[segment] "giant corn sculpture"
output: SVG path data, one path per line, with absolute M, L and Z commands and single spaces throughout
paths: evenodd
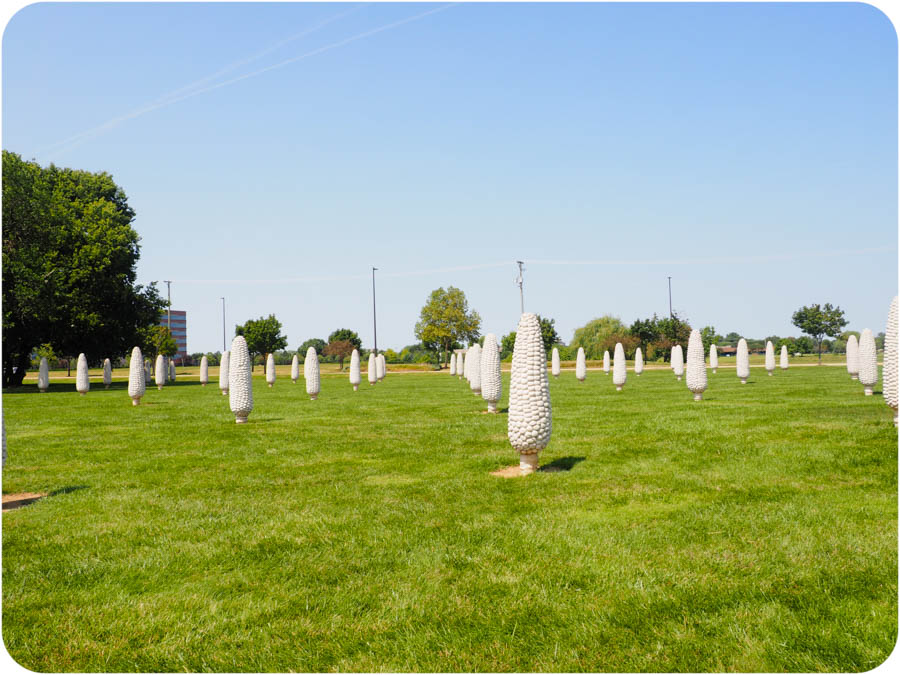
M 767 341 L 765 351 L 765 368 L 769 376 L 773 375 L 775 368 L 775 361 L 774 346 L 771 341 Z
M 676 375 L 678 381 L 680 381 L 684 373 L 684 354 L 681 345 L 676 344 L 672 349 L 671 356 L 671 365 L 675 375 Z
M 470 356 L 467 360 L 469 364 L 469 377 L 470 387 L 474 395 L 481 397 L 481 363 L 482 351 L 480 345 L 477 343 L 471 347 Z
M 787 345 L 782 345 L 780 353 L 780 368 L 785 371 L 789 366 Z
M 688 388 L 694 395 L 694 400 L 698 401 L 702 400 L 703 393 L 707 387 L 707 377 L 704 350 L 701 335 L 699 330 L 693 329 L 690 335 L 687 351 L 687 368 L 686 383 Z
M 859 340 L 859 373 L 858 377 L 860 382 L 864 387 L 864 392 L 867 397 L 873 394 L 873 389 L 878 380 L 877 355 L 874 337 L 871 330 L 867 328 L 862 333 Z
M 737 348 L 736 357 L 737 375 L 740 379 L 742 384 L 745 384 L 750 374 L 748 346 L 746 341 L 744 338 L 740 338 Z
M 293 385 L 299 378 L 299 356 L 295 353 L 292 358 L 291 371 L 291 379 Z M 359 356 L 357 351 L 357 365 L 358 363 Z
M 576 379 L 582 382 L 586 379 L 586 360 L 585 353 L 582 347 L 579 347 L 576 358 Z
M 882 389 L 885 402 L 894 412 L 894 425 L 898 426 L 898 378 L 900 366 L 898 362 L 898 317 L 898 297 L 895 295 L 890 306 L 887 324 L 885 332 L 882 376 L 883 384 Z
M 560 358 L 558 348 L 554 347 L 552 351 L 551 365 L 551 369 L 552 375 L 556 378 L 558 378 L 561 370 L 560 365 Z
M 851 377 L 851 380 L 858 380 L 859 368 L 859 345 L 857 337 L 851 334 L 847 341 L 846 352 L 846 364 L 847 370 Z
M 488 405 L 488 412 L 497 414 L 497 403 L 500 399 L 502 391 L 502 385 L 499 350 L 497 348 L 496 336 L 492 333 L 487 333 L 480 359 L 480 373 L 481 395 Z
M 103 378 L 104 388 L 107 389 L 110 387 L 112 380 L 112 372 L 111 363 L 109 358 L 105 358 L 103 364 Z
M 49 369 L 47 359 L 43 356 L 40 361 L 38 379 L 37 385 L 40 392 L 46 392 L 49 387 Z
M 465 375 L 465 355 L 463 351 L 458 352 L 457 365 L 457 374 L 459 379 L 462 379 Z
M 549 443 L 552 429 L 552 419 L 548 376 L 546 366 L 546 357 L 541 336 L 539 320 L 534 313 L 525 313 L 521 317 L 518 325 L 513 354 L 510 383 L 508 426 L 508 437 L 512 446 L 520 455 L 520 471 L 523 476 L 534 472 L 538 465 L 539 452 Z
M 271 352 L 267 357 L 266 364 L 266 369 L 265 374 L 268 387 L 273 387 L 276 379 L 276 370 L 275 365 L 274 356 Z
M 146 372 L 144 367 L 143 358 L 140 348 L 136 346 L 133 349 L 129 366 L 128 394 L 132 401 L 133 406 L 139 405 L 142 397 L 144 396 L 146 388 L 146 382 L 145 378 Z
M 644 368 L 644 364 L 643 355 L 640 347 L 637 347 L 635 352 L 634 367 L 634 371 L 636 376 L 640 376 Z
M 377 367 L 376 365 L 377 359 L 374 352 L 370 352 L 368 360 L 367 373 L 367 379 L 370 385 L 375 385 L 377 381 Z
M 610 371 L 610 359 L 609 350 L 605 350 L 603 357 L 603 371 L 608 375 Z
M 82 352 L 78 357 L 77 361 L 76 382 L 76 391 L 83 396 L 89 391 L 90 384 L 87 361 L 85 356 Z
M 173 358 L 169 363 L 169 377 L 170 381 L 175 382 L 176 378 L 176 371 L 175 362 Z
M 613 383 L 616 387 L 616 391 L 621 391 L 626 381 L 627 375 L 626 361 L 624 349 L 621 343 L 617 343 L 614 350 L 613 363 Z
M 320 380 L 319 363 L 315 347 L 309 346 L 304 363 L 304 375 L 306 383 L 306 390 L 311 400 L 316 400 L 320 390 Z
M 377 380 L 381 382 L 384 378 L 386 373 L 386 362 L 383 353 L 382 354 L 378 354 L 376 362 L 376 372 Z
M 223 395 L 229 395 L 230 377 L 230 362 L 231 352 L 227 349 L 222 355 L 220 362 L 219 381 L 219 386 Z
M 718 366 L 717 348 L 715 344 L 711 344 L 709 351 L 709 364 L 713 374 L 715 374 Z
M 456 375 L 456 354 L 452 353 L 450 356 L 449 367 L 449 374 L 452 376 Z
M 360 357 L 358 350 L 355 348 L 351 354 L 350 365 L 349 379 L 354 391 L 357 391 L 361 382 Z
M 154 372 L 155 382 L 159 390 L 162 390 L 166 380 L 166 369 L 163 355 L 158 354 L 155 363 Z
M 250 356 L 245 338 L 237 335 L 233 340 L 231 347 L 228 369 L 229 383 L 228 388 L 230 408 L 233 413 L 237 424 L 246 423 L 249 415 L 253 409 L 252 377 Z
M 208 383 L 209 379 L 209 372 L 208 359 L 206 355 L 201 356 L 200 369 L 200 374 L 199 379 L 201 386 L 205 387 Z

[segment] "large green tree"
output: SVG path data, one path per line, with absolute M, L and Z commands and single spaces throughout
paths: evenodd
M 420 318 L 415 327 L 415 335 L 426 348 L 437 353 L 439 358 L 443 357 L 445 362 L 449 360 L 449 352 L 455 343 L 476 341 L 480 336 L 481 318 L 477 312 L 469 309 L 464 292 L 450 285 L 446 290 L 442 287 L 431 292 L 426 303 L 421 310 Z
M 300 362 L 304 362 L 307 351 L 310 346 L 316 350 L 317 356 L 321 357 L 327 345 L 325 341 L 319 338 L 310 338 L 303 342 L 297 350 Z
M 243 335 L 247 343 L 248 349 L 251 355 L 260 355 L 265 359 L 267 355 L 287 346 L 288 341 L 286 336 L 281 334 L 282 326 L 273 313 L 266 317 L 261 317 L 255 320 L 248 320 L 242 325 L 236 325 L 235 330 L 235 335 Z
M 130 226 L 135 216 L 123 191 L 106 172 L 93 173 L 23 161 L 19 155 L 3 150 L 3 386 L 20 386 L 33 350 L 40 344 L 50 344 L 59 355 L 72 356 L 82 352 L 95 364 L 105 356 L 122 355 L 140 341 L 142 329 L 157 323 L 164 303 L 153 283 L 146 287 L 136 284 L 136 264 L 139 257 L 138 233 Z
M 569 345 L 570 349 L 575 353 L 579 347 L 584 348 L 586 359 L 599 359 L 603 357 L 603 353 L 611 336 L 624 333 L 626 329 L 619 318 L 608 315 L 605 315 L 590 321 L 585 325 L 575 330 L 573 338 Z
M 815 341 L 818 354 L 819 365 L 821 363 L 822 341 L 825 336 L 835 338 L 840 336 L 843 329 L 848 322 L 844 318 L 844 312 L 838 307 L 833 307 L 829 302 L 823 305 L 815 304 L 802 307 L 792 314 L 792 323 Z
M 556 330 L 555 329 L 555 320 L 550 318 L 544 318 L 538 315 L 539 324 L 541 329 L 541 335 L 543 344 L 545 351 L 549 356 L 553 346 L 559 343 L 560 339 Z
M 328 337 L 328 343 L 342 341 L 348 341 L 358 350 L 362 350 L 362 340 L 356 332 L 345 328 L 334 330 Z

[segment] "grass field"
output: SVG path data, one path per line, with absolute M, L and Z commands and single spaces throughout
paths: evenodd
M 794 368 L 770 378 L 758 367 L 743 387 L 730 369 L 712 375 L 704 401 L 697 403 L 666 369 L 629 377 L 624 391 L 617 394 L 607 374 L 592 372 L 582 385 L 570 373 L 551 383 L 554 433 L 541 463 L 562 469 L 511 480 L 489 474 L 518 460 L 506 441 L 506 415 L 489 415 L 463 382 L 446 374 L 398 374 L 353 393 L 344 375 L 324 375 L 319 401 L 308 401 L 303 384 L 281 379 L 272 390 L 255 377 L 255 407 L 248 424 L 238 426 L 214 383 L 204 388 L 186 379 L 148 392 L 141 407 L 132 408 L 122 381 L 78 397 L 71 380 L 39 395 L 32 385 L 2 395 L 9 448 L 3 492 L 49 492 L 43 500 L 3 514 L 3 639 L 15 660 L 38 671 L 720 671 L 863 671 L 875 667 L 889 655 L 897 635 L 897 433 L 881 396 L 866 397 L 841 367 Z

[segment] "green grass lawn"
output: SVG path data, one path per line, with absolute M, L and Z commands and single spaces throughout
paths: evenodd
M 309 401 L 304 386 L 282 378 L 272 390 L 257 376 L 249 424 L 237 425 L 216 385 L 185 381 L 148 391 L 141 407 L 131 407 L 123 381 L 78 397 L 71 381 L 38 395 L 33 385 L 2 395 L 10 456 L 3 474 L 3 492 L 50 492 L 35 504 L 3 513 L 3 639 L 14 659 L 38 671 L 864 671 L 879 665 L 893 649 L 897 632 L 897 433 L 881 396 L 866 397 L 841 367 L 793 368 L 770 378 L 757 367 L 743 386 L 731 368 L 718 371 L 701 403 L 667 370 L 629 376 L 624 392 L 616 393 L 609 375 L 592 371 L 583 385 L 570 372 L 551 382 L 554 432 L 541 462 L 565 469 L 511 480 L 490 476 L 492 470 L 518 462 L 506 439 L 506 415 L 489 415 L 463 382 L 444 374 L 396 374 L 354 393 L 345 376 L 325 375 L 319 400 Z

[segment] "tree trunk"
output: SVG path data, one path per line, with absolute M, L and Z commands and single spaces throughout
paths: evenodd
M 818 365 L 821 365 L 821 346 L 822 340 L 820 339 L 819 338 L 817 348 L 818 346 Z

